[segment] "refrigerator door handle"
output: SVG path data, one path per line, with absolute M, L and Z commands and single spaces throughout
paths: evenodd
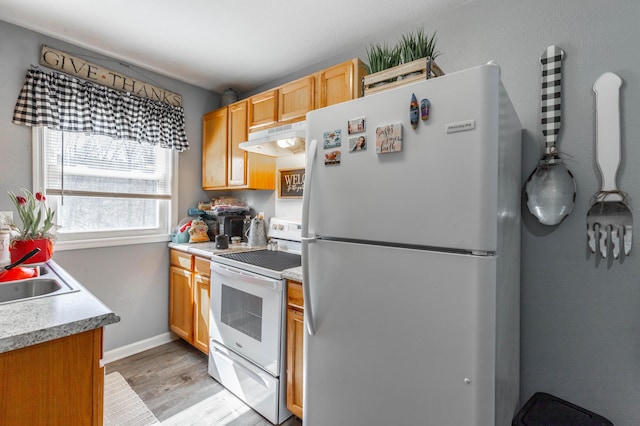
M 302 284 L 304 301 L 305 322 L 309 335 L 315 335 L 315 323 L 311 301 L 309 271 L 309 244 L 315 242 L 315 235 L 309 236 L 309 206 L 311 194 L 311 185 L 315 161 L 317 153 L 317 140 L 313 139 L 308 149 L 302 205 L 301 251 L 302 267 L 302 276 L 303 280 Z

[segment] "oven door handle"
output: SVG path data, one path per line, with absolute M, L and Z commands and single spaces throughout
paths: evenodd
M 301 248 L 302 279 L 302 284 L 304 303 L 304 318 L 308 333 L 312 336 L 315 335 L 315 320 L 313 310 L 313 304 L 311 298 L 311 294 L 309 274 L 309 244 L 315 242 L 316 238 L 314 234 L 309 232 L 309 209 L 311 193 L 311 186 L 315 162 L 317 154 L 317 139 L 312 139 L 307 152 L 307 161 L 305 171 L 302 211 Z
M 278 281 L 270 278 L 263 278 L 257 275 L 238 270 L 234 268 L 232 269 L 222 265 L 212 262 L 211 265 L 211 271 L 230 278 L 237 279 L 259 286 L 262 288 L 274 290 L 278 290 Z

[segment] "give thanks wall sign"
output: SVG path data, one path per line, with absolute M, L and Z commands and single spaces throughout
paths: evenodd
M 57 70 L 61 71 L 67 74 L 87 80 L 121 91 L 132 93 L 138 96 L 148 98 L 175 106 L 182 106 L 182 96 L 157 87 L 147 83 L 97 65 L 80 58 L 50 47 L 43 45 L 41 50 L 40 61 L 40 65 Z

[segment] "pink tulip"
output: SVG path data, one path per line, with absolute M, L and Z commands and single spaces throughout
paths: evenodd
M 42 202 L 46 200 L 46 199 L 45 195 L 40 192 L 38 192 L 35 194 L 35 198 L 39 201 L 43 201 Z
M 16 196 L 16 201 L 17 199 L 18 204 L 22 206 L 27 204 L 27 201 L 25 197 L 20 196 Z

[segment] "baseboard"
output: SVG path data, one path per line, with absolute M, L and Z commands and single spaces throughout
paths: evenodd
M 105 352 L 103 358 L 103 365 L 144 351 L 170 342 L 179 338 L 177 335 L 171 332 L 168 332 L 146 339 L 127 345 Z

